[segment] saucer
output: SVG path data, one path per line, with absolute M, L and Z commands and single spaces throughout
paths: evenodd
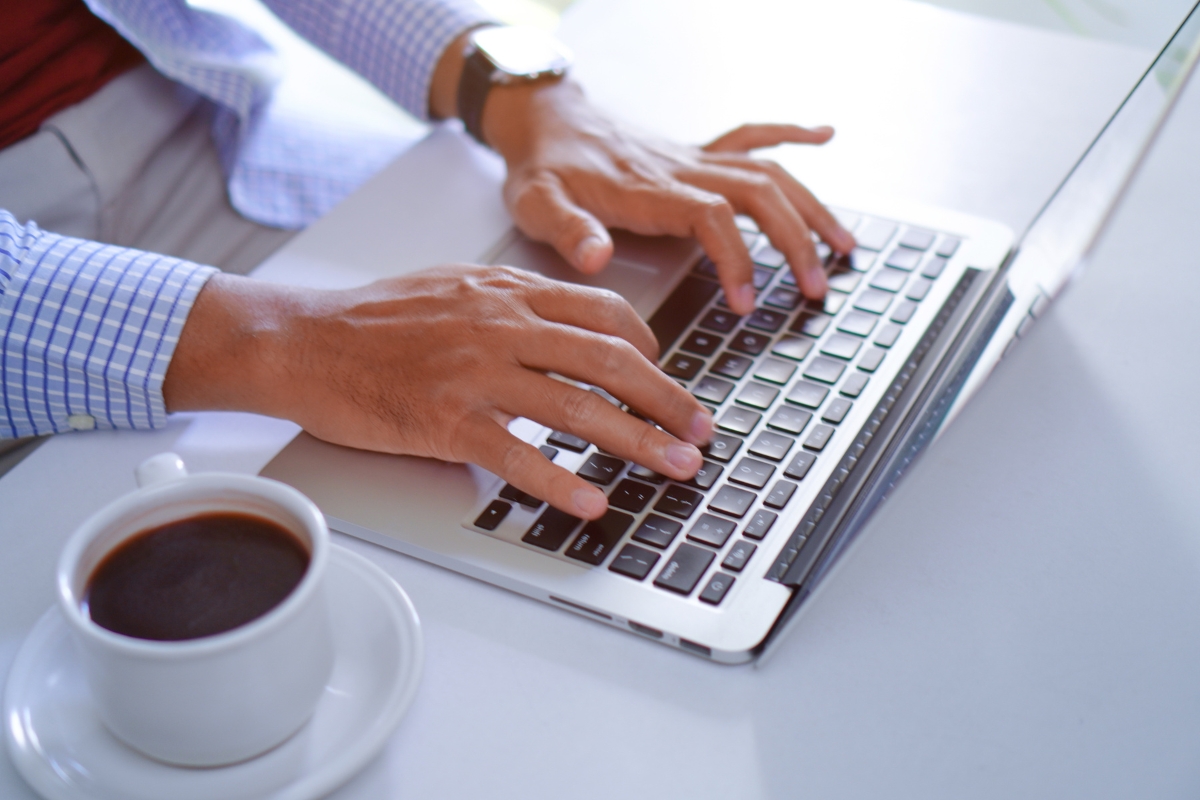
M 360 556 L 335 545 L 328 567 L 326 590 L 329 599 L 336 651 L 334 671 L 312 718 L 298 733 L 268 753 L 232 766 L 199 769 L 171 766 L 149 759 L 119 742 L 103 727 L 94 710 L 67 623 L 56 606 L 46 612 L 25 639 L 12 666 L 4 693 L 4 726 L 8 752 L 21 775 L 46 800 L 251 800 L 305 800 L 324 796 L 349 779 L 380 751 L 414 699 L 423 666 L 423 642 L 419 620 L 407 595 L 384 571 Z

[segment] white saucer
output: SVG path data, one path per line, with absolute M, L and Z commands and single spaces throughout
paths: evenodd
M 169 766 L 145 757 L 123 745 L 107 732 L 96 716 L 65 620 L 56 606 L 47 611 L 25 639 L 10 670 L 4 695 L 4 726 L 8 751 L 20 774 L 47 800 L 241 800 L 245 799 L 302 800 L 324 796 L 349 779 L 380 751 L 415 696 L 423 664 L 423 640 L 416 612 L 402 589 L 383 571 L 360 556 L 337 546 L 332 548 L 327 583 L 337 654 L 333 674 L 311 720 L 293 737 L 267 754 L 230 767 L 193 769 Z

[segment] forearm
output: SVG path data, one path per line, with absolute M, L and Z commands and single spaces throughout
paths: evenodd
M 0 210 L 0 394 L 0 439 L 89 428 L 154 428 L 167 422 L 161 385 L 193 301 L 215 269 L 174 258 L 46 233 L 32 225 L 22 226 L 8 213 Z

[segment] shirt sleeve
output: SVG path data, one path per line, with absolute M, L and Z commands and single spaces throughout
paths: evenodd
M 266 4 L 295 31 L 364 77 L 420 120 L 429 120 L 429 97 L 432 80 L 439 58 L 448 45 L 464 31 L 495 20 L 469 0 L 265 0 Z
M 10 214 L 0 208 L 0 400 L 0 439 L 91 428 L 144 429 L 164 426 L 167 417 L 162 392 L 163 380 L 184 323 L 199 291 L 217 269 L 170 257 L 43 232 L 33 223 L 22 225 Z

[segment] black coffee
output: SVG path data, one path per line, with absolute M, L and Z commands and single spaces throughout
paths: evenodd
M 181 520 L 135 535 L 108 554 L 90 575 L 84 598 L 85 610 L 98 625 L 118 633 L 149 640 L 184 640 L 213 635 L 238 627 L 268 612 L 288 596 L 302 578 L 311 558 L 307 547 L 292 533 L 264 518 L 238 513 L 212 513 Z

